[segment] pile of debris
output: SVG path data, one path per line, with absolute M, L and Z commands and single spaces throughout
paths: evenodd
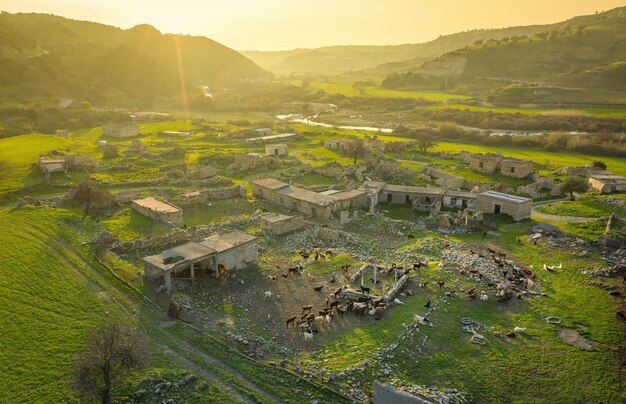
M 528 269 L 507 258 L 506 254 L 489 248 L 485 251 L 471 248 L 463 248 L 455 244 L 451 244 L 443 251 L 441 266 L 445 269 L 454 270 L 460 274 L 468 276 L 474 280 L 494 289 L 496 298 L 501 301 L 505 301 L 515 297 L 519 299 L 533 295 L 541 294 L 539 286 L 535 279 L 534 273 Z
M 373 402 L 377 403 L 390 402 L 405 402 L 428 403 L 453 403 L 458 404 L 465 403 L 466 399 L 464 394 L 455 389 L 447 389 L 443 391 L 435 387 L 422 386 L 418 385 L 408 385 L 399 379 L 395 379 L 390 382 L 384 384 L 378 381 L 374 381 L 373 398 Z

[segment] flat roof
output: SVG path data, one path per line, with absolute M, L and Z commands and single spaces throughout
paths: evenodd
M 287 147 L 287 144 L 267 144 L 265 147 L 267 148 L 268 147 Z
M 361 190 L 355 189 L 348 189 L 350 190 L 336 191 L 334 193 L 330 194 L 330 196 L 338 200 L 351 199 L 357 196 L 366 194 L 366 192 Z
M 440 194 L 444 190 L 441 188 L 427 187 L 423 187 L 409 186 L 389 184 L 384 184 L 383 190 L 390 192 L 418 193 L 419 194 L 429 194 L 436 195 Z
M 320 205 L 326 205 L 336 201 L 335 198 L 312 191 L 296 187 L 289 186 L 279 190 L 278 192 L 284 195 L 287 195 L 295 199 L 296 199 Z
M 132 202 L 140 206 L 151 210 L 156 212 L 169 213 L 174 213 L 182 211 L 177 207 L 164 201 L 162 201 L 153 197 L 148 197 L 148 198 L 132 200 Z
M 47 164 L 52 164 L 65 163 L 65 160 L 63 159 L 51 159 L 41 158 L 40 161 L 40 163 Z
M 168 271 L 182 265 L 189 265 L 191 262 L 204 259 L 215 253 L 215 250 L 209 247 L 194 242 L 190 242 L 185 244 L 168 249 L 158 254 L 142 258 L 142 260 L 164 271 Z M 174 257 L 182 257 L 182 259 L 166 265 L 163 260 Z
M 202 241 L 198 243 L 202 246 L 207 247 L 214 250 L 218 253 L 222 252 L 235 247 L 239 245 L 254 241 L 257 239 L 256 237 L 243 232 L 237 231 L 221 235 L 217 234 L 206 238 Z
M 486 196 L 492 198 L 499 199 L 507 202 L 518 203 L 518 204 L 532 202 L 532 199 L 518 196 L 499 192 L 490 190 L 481 193 L 478 195 Z
M 261 179 L 255 179 L 250 181 L 250 183 L 267 188 L 273 190 L 277 190 L 281 188 L 287 187 L 289 184 L 283 182 L 275 179 L 273 178 L 263 178 Z
M 294 218 L 296 216 L 291 216 L 282 214 L 274 213 L 264 213 L 261 217 L 261 219 L 271 223 L 277 223 L 283 221 L 289 220 Z
M 291 133 L 283 133 L 281 134 L 271 135 L 253 138 L 246 139 L 246 141 L 251 142 L 262 141 L 278 139 L 282 139 L 299 136 L 297 134 Z

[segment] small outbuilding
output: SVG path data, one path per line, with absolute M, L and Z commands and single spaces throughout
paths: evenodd
M 532 199 L 489 190 L 477 195 L 477 209 L 483 213 L 504 214 L 508 214 L 516 221 L 527 219 L 531 218 L 532 204 Z
M 125 138 L 134 137 L 139 135 L 139 129 L 137 125 L 133 123 L 129 122 L 127 123 L 122 123 L 108 124 L 103 126 L 102 129 L 103 135 L 118 138 Z
M 283 156 L 288 154 L 288 146 L 285 144 L 269 144 L 265 146 L 265 151 L 266 155 L 271 156 Z
M 65 172 L 67 169 L 66 160 L 62 158 L 48 158 L 40 157 L 39 164 L 41 169 L 44 173 L 46 175 L 56 172 Z
M 154 220 L 175 226 L 183 226 L 183 211 L 178 207 L 159 198 L 149 197 L 148 198 L 132 200 L 131 204 L 133 209 L 141 214 Z
M 266 213 L 261 216 L 261 228 L 267 233 L 274 235 L 281 235 L 293 232 L 304 228 L 304 221 L 302 216 L 292 216 L 275 213 Z
M 596 170 L 594 171 L 589 171 L 587 180 L 589 185 L 590 186 L 602 193 L 626 192 L 626 178 L 612 173 L 611 171 L 603 170 Z

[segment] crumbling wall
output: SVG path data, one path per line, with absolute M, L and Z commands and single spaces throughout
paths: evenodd
M 391 404 L 389 403 L 398 404 L 432 404 L 434 402 L 423 399 L 417 397 L 405 392 L 397 390 L 389 383 L 382 383 L 376 380 L 374 383 L 372 398 L 372 404 Z

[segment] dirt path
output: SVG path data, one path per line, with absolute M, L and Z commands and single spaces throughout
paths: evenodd
M 193 355 L 201 360 L 203 363 L 213 367 L 217 367 L 231 375 L 247 388 L 254 391 L 263 396 L 269 402 L 280 403 L 281 401 L 270 393 L 260 387 L 251 380 L 219 359 L 209 355 L 204 351 L 195 347 L 185 340 L 178 337 L 167 331 L 167 329 L 162 329 L 162 333 L 171 344 L 167 344 L 168 348 L 173 351 L 184 360 L 192 361 L 195 367 L 201 368 L 200 364 L 188 358 L 189 354 Z M 219 380 L 220 385 L 226 384 L 223 381 Z M 249 401 L 247 398 L 245 401 Z
M 563 222 L 572 223 L 585 223 L 597 220 L 602 218 L 598 217 L 585 217 L 563 216 L 554 215 L 543 213 L 538 211 L 533 208 L 531 215 L 533 218 L 537 218 L 547 220 L 559 221 Z

